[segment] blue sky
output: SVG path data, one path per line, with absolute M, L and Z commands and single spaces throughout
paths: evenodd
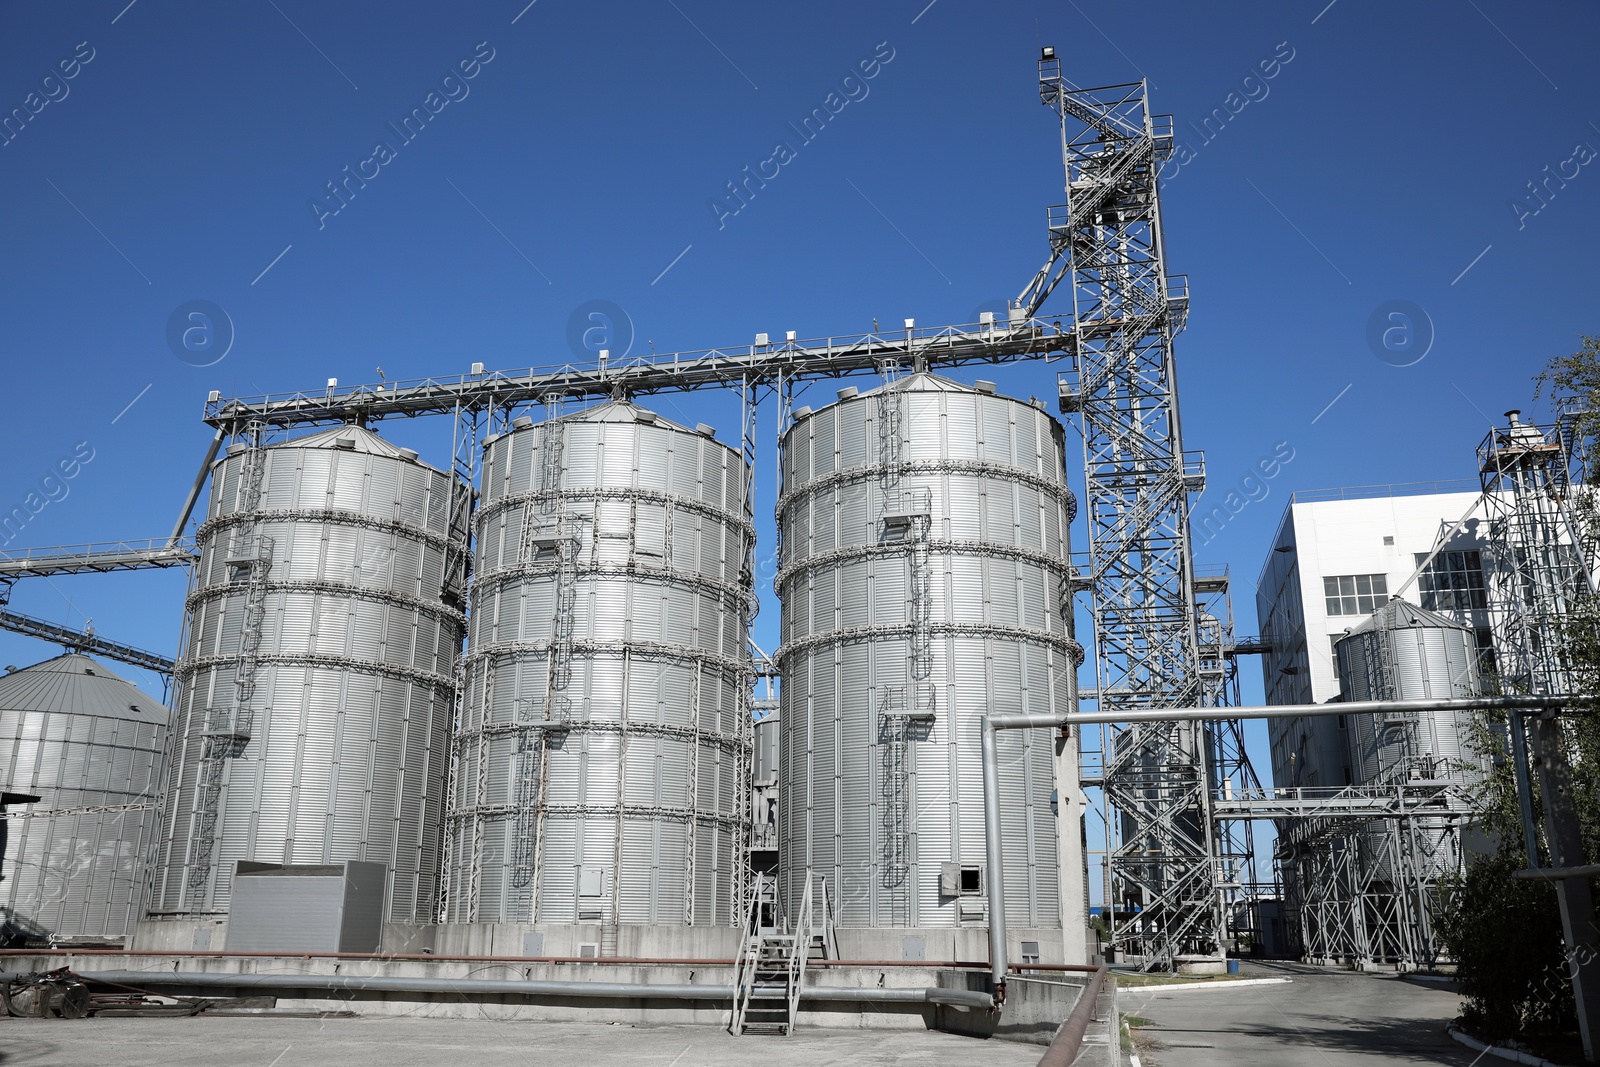
M 706 0 L 354 5 L 99 0 L 0 13 L 0 113 L 52 97 L 0 147 L 0 209 L 9 252 L 0 265 L 10 409 L 0 428 L 0 505 L 20 503 L 82 441 L 95 453 L 9 547 L 161 536 L 170 528 L 211 435 L 199 417 L 208 390 L 245 394 L 425 375 L 567 362 L 569 319 L 586 301 L 610 300 L 632 321 L 634 353 L 748 343 L 755 333 L 848 334 L 913 316 L 922 325 L 972 321 L 976 309 L 1019 292 L 1046 255 L 1045 207 L 1063 200 L 1054 122 L 1035 94 L 1038 46 L 1055 45 L 1068 77 L 1084 86 L 1149 78 L 1154 110 L 1172 114 L 1192 155 L 1163 185 L 1169 270 L 1189 276 L 1192 312 L 1177 347 L 1186 445 L 1207 452 L 1211 506 L 1281 441 L 1295 459 L 1200 552 L 1200 563 L 1233 566 L 1239 631 L 1255 632 L 1252 581 L 1289 493 L 1299 489 L 1472 477 L 1472 450 L 1492 415 L 1531 402 L 1531 375 L 1600 327 L 1594 318 L 1600 167 L 1581 158 L 1600 149 L 1600 9 L 1581 3 L 1429 2 L 1051 4 L 952 0 L 759 6 Z M 183 577 L 165 572 L 18 583 L 13 607 L 172 654 L 178 645 Z M 173 311 L 196 299 L 217 304 L 232 322 L 232 349 L 206 368 L 176 357 L 166 335 Z M 1410 301 L 1432 325 L 1426 357 L 1379 359 L 1367 340 L 1369 319 L 1391 301 Z M 874 55 L 890 57 L 819 136 L 804 145 L 791 127 Z M 795 156 L 734 216 L 712 201 L 783 139 Z M 693 395 L 655 401 L 664 414 L 738 430 L 728 398 Z M 395 151 L 334 215 L 324 185 L 363 165 L 381 139 Z M 1053 366 L 982 371 L 1014 395 L 1053 395 Z M 443 463 L 448 429 L 437 420 L 383 428 Z M 433 91 L 449 101 L 409 143 L 390 129 Z M 0 634 L 0 663 L 30 664 L 54 649 Z M 772 450 L 758 469 L 763 556 L 771 542 Z M 772 646 L 778 609 L 768 586 L 756 639 Z M 1245 82 L 1261 61 L 1288 56 L 1270 80 Z M 1236 115 L 1197 129 L 1233 92 Z M 1245 665 L 1245 700 L 1260 698 L 1258 669 Z M 1526 188 L 1566 169 L 1538 202 Z

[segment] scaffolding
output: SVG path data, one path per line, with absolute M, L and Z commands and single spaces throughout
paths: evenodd
M 1051 257 L 1016 301 L 1023 318 L 1035 314 L 1056 286 L 1070 278 L 1075 340 L 1060 386 L 1060 409 L 1080 417 L 1084 437 L 1090 574 L 1100 709 L 1107 711 L 1220 705 L 1226 680 L 1222 619 L 1216 617 L 1210 656 L 1202 656 L 1198 598 L 1189 529 L 1189 496 L 1204 487 L 1203 460 L 1183 452 L 1173 347 L 1188 312 L 1186 281 L 1166 274 L 1156 175 L 1173 148 L 1171 118 L 1151 115 L 1144 83 L 1081 90 L 1065 79 L 1052 49 L 1045 49 L 1039 68 L 1041 100 L 1059 116 L 1068 203 L 1049 210 Z M 1211 811 L 1213 766 L 1204 725 L 1163 722 L 1130 725 L 1101 740 L 1099 779 L 1107 806 L 1107 894 L 1116 954 L 1149 967 L 1175 967 L 1181 956 L 1218 957 L 1223 953 L 1223 874 Z
M 1569 623 L 1582 617 L 1579 603 L 1595 593 L 1595 578 L 1586 565 L 1594 556 L 1594 531 L 1585 527 L 1578 497 L 1589 492 L 1572 470 L 1581 464 L 1578 412 L 1568 412 L 1548 430 L 1521 422 L 1519 411 L 1506 412 L 1507 425 L 1492 429 L 1476 451 L 1489 532 L 1486 575 L 1499 684 L 1503 693 L 1545 695 L 1582 692 L 1570 651 Z M 1600 961 L 1591 950 L 1595 929 L 1592 875 L 1574 802 L 1569 750 L 1559 718 L 1549 712 L 1525 716 L 1513 710 L 1510 715 L 1511 762 L 1514 767 L 1528 871 L 1521 873 L 1549 881 L 1557 894 L 1585 1058 L 1594 1061 L 1600 1043 Z M 1535 812 L 1533 784 L 1537 778 L 1540 812 Z

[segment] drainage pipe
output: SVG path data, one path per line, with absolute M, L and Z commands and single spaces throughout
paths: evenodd
M 403 976 L 352 976 L 301 974 L 230 974 L 204 972 L 134 971 L 77 972 L 81 979 L 93 983 L 137 988 L 167 987 L 221 989 L 246 992 L 351 992 L 547 996 L 608 999 L 734 1000 L 733 985 L 669 984 L 580 981 L 457 979 Z M 965 1009 L 990 1010 L 995 1000 L 987 993 L 969 990 L 923 987 L 897 989 L 811 986 L 801 988 L 800 1000 L 816 1002 L 935 1004 Z M 20 973 L 0 973 L 0 984 L 27 976 Z
M 986 715 L 981 722 L 981 742 L 986 850 L 985 886 L 988 899 L 988 923 L 991 976 L 996 1004 L 1004 1003 L 1007 973 L 1007 936 L 1003 876 L 1003 856 L 999 807 L 998 764 L 994 717 Z

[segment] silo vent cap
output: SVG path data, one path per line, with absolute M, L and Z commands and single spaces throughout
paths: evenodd
M 997 386 L 995 382 L 981 379 L 974 382 L 974 387 L 978 392 L 988 394 L 993 394 L 997 391 Z
M 714 438 L 716 433 L 716 428 L 704 423 L 700 423 L 696 425 L 696 431 L 702 435 L 709 438 Z
M 850 386 L 838 390 L 837 394 L 839 401 L 845 401 L 851 399 L 858 395 L 859 391 L 858 387 Z
M 512 425 L 516 430 L 525 430 L 530 429 L 534 426 L 534 422 L 532 418 L 526 415 L 522 415 L 513 420 Z

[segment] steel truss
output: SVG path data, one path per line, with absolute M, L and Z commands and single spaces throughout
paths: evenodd
M 1172 152 L 1171 118 L 1150 115 L 1144 83 L 1082 89 L 1065 80 L 1052 50 L 1046 49 L 1039 68 L 1041 100 L 1059 114 L 1068 204 L 1048 212 L 1052 256 L 1016 302 L 1025 316 L 1034 314 L 1060 282 L 1071 279 L 1076 342 L 1067 353 L 1073 370 L 1061 377 L 1061 410 L 1080 414 L 1085 444 L 1089 565 L 1101 710 L 1109 711 L 1222 705 L 1228 685 L 1224 651 L 1231 642 L 1231 618 L 1206 612 L 1204 648 L 1189 530 L 1189 496 L 1204 487 L 1203 459 L 1183 452 L 1172 342 L 1187 317 L 1187 283 L 1166 273 L 1157 187 L 1158 167 Z M 1223 864 L 1211 810 L 1215 776 L 1243 761 L 1242 746 L 1195 723 L 1132 724 L 1102 742 L 1100 779 L 1109 808 L 1107 870 L 1112 942 L 1118 953 L 1150 967 L 1173 966 L 1180 955 L 1214 958 L 1223 953 Z M 1135 909 L 1136 917 L 1121 923 L 1120 913 Z
M 1567 414 L 1549 431 L 1519 421 L 1519 412 L 1510 411 L 1507 426 L 1492 429 L 1476 450 L 1487 519 L 1486 579 L 1499 685 L 1505 693 L 1545 695 L 1582 692 L 1570 651 L 1571 625 L 1587 623 L 1579 608 L 1595 591 L 1595 575 L 1587 569 L 1595 549 L 1595 530 L 1585 527 L 1578 496 L 1591 492 L 1572 471 L 1581 461 L 1577 412 Z M 1511 760 L 1515 774 L 1528 868 L 1556 888 L 1585 1059 L 1595 1061 L 1600 1042 L 1600 960 L 1591 950 L 1600 934 L 1595 922 L 1592 879 L 1583 871 L 1588 863 L 1574 795 L 1569 749 L 1560 720 L 1551 712 L 1525 716 L 1515 711 L 1510 714 Z M 1533 786 L 1536 776 L 1542 820 L 1535 813 Z
M 1282 828 L 1277 859 L 1293 873 L 1286 881 L 1286 922 L 1304 957 L 1319 962 L 1394 967 L 1403 971 L 1437 963 L 1440 954 L 1434 926 L 1441 881 L 1462 871 L 1461 829 L 1478 811 L 1470 783 L 1451 778 L 1417 778 L 1386 785 L 1354 786 L 1338 790 L 1290 788 L 1258 791 L 1216 801 L 1216 816 L 1241 821 L 1272 819 Z

